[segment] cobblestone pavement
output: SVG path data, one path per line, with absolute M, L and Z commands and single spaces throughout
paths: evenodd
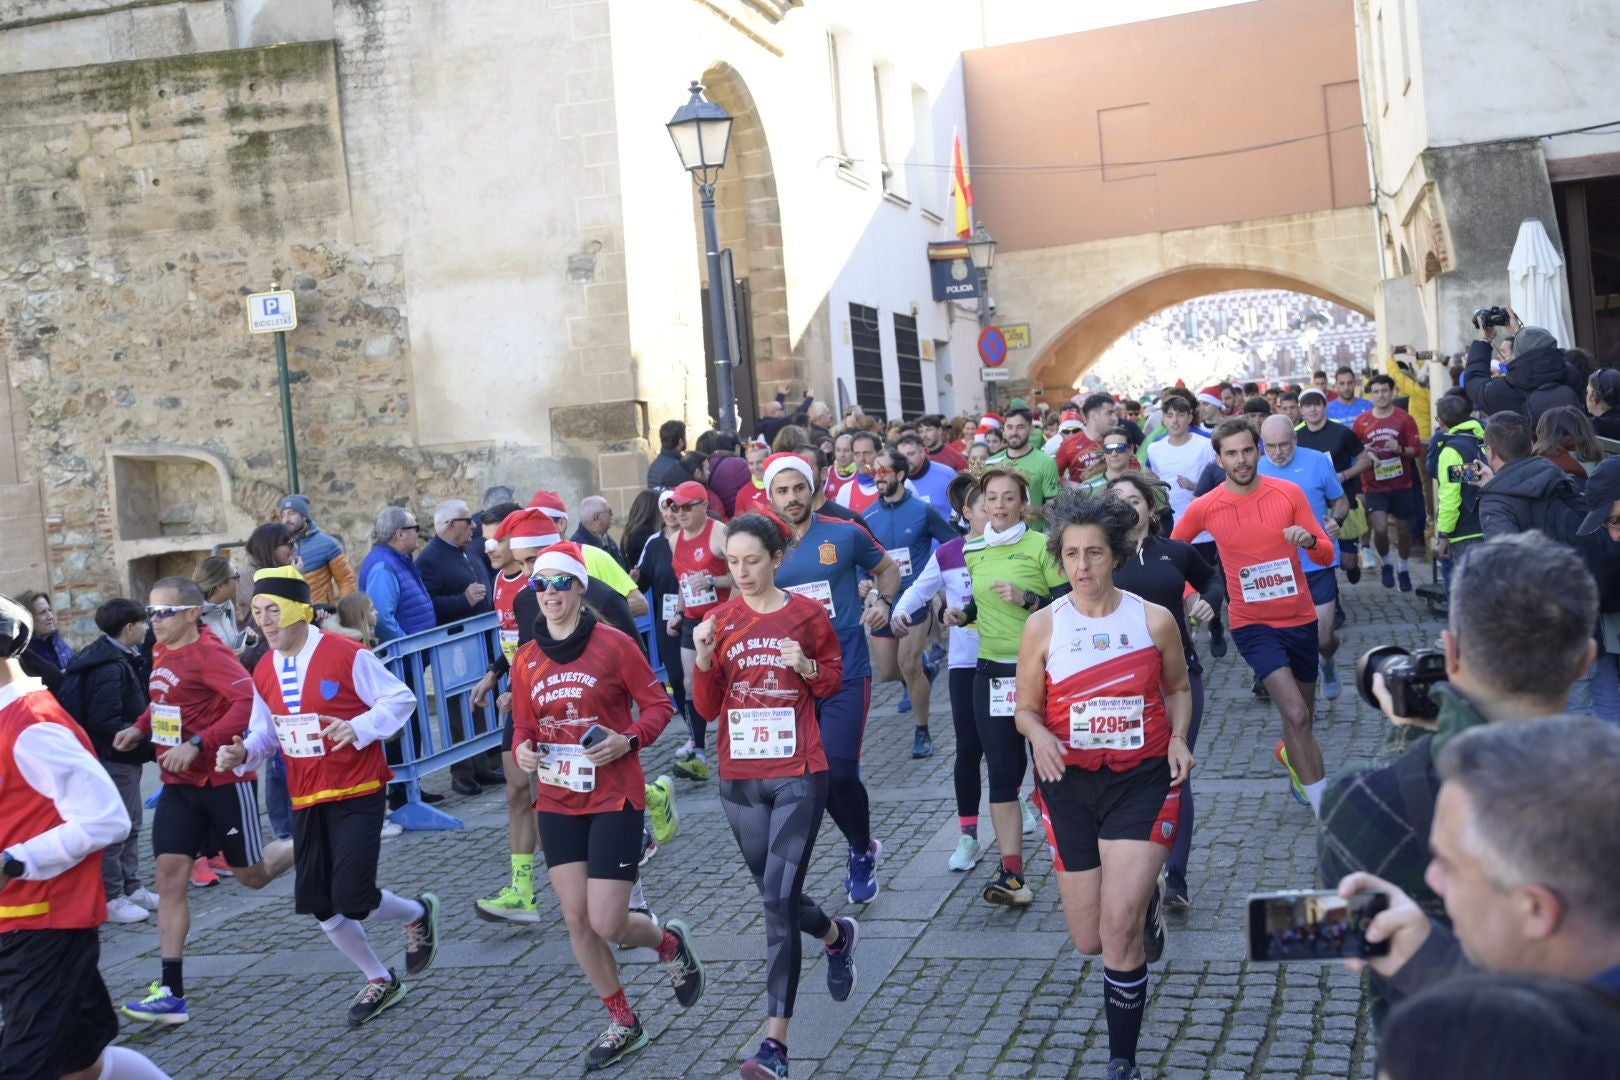
M 540 925 L 513 928 L 475 920 L 471 901 L 504 883 L 508 870 L 503 797 L 494 790 L 442 804 L 466 823 L 463 831 L 407 834 L 384 843 L 380 878 L 398 893 L 434 889 L 444 901 L 443 942 L 435 968 L 413 982 L 403 1004 L 353 1033 L 343 1019 L 359 977 L 309 919 L 292 913 L 290 874 L 256 894 L 230 882 L 192 893 L 193 922 L 186 954 L 191 1023 L 174 1029 L 126 1028 L 125 1038 L 177 1077 L 327 1078 L 567 1076 L 579 1073 L 583 1048 L 604 1027 L 604 1011 L 572 960 L 557 905 L 542 889 Z M 816 1077 L 1101 1077 L 1108 1057 L 1099 960 L 1079 959 L 1068 940 L 1045 845 L 1029 861 L 1035 904 L 1020 913 L 988 907 L 977 896 L 994 856 L 965 876 L 945 869 L 956 831 L 950 775 L 953 745 L 943 678 L 933 697 L 935 756 L 919 762 L 909 758 L 912 718 L 896 714 L 897 687 L 876 690 L 864 754 L 875 832 L 885 845 L 880 897 L 862 910 L 858 990 L 841 1006 L 828 998 L 819 949 L 807 945 L 803 984 L 790 1040 L 795 1080 Z M 1243 899 L 1249 891 L 1315 886 L 1315 833 L 1309 812 L 1295 803 L 1272 753 L 1281 725 L 1271 706 L 1251 697 L 1248 671 L 1235 651 L 1213 662 L 1206 656 L 1207 702 L 1195 776 L 1197 827 L 1190 870 L 1193 911 L 1173 921 L 1165 960 L 1153 967 L 1139 1063 L 1154 1077 L 1372 1077 L 1374 1050 L 1357 980 L 1334 964 L 1251 965 L 1243 961 Z M 681 831 L 643 870 L 655 911 L 691 922 L 708 972 L 707 996 L 689 1013 L 680 1012 L 649 952 L 625 958 L 626 990 L 653 1039 L 646 1051 L 608 1074 L 628 1078 L 731 1076 L 763 1035 L 763 924 L 760 904 L 719 808 L 715 785 L 678 782 Z M 1366 579 L 1345 593 L 1344 696 L 1323 708 L 1317 722 L 1330 772 L 1375 753 L 1385 725 L 1351 687 L 1354 658 L 1374 643 L 1421 647 L 1440 627 L 1417 599 Z M 104 974 L 116 1000 L 135 996 L 159 972 L 154 923 L 103 928 Z M 823 828 L 807 888 L 833 912 L 851 911 L 841 892 L 843 844 L 829 821 Z M 645 755 L 649 776 L 667 770 L 680 737 L 673 727 Z M 392 927 L 372 931 L 385 961 L 402 968 L 402 935 Z

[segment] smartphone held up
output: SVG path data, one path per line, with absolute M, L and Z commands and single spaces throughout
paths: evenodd
M 1332 891 L 1290 891 L 1250 895 L 1247 902 L 1248 920 L 1249 960 L 1259 962 L 1315 961 L 1387 955 L 1389 942 L 1368 943 L 1364 930 L 1374 917 L 1389 907 L 1389 897 L 1383 892 L 1361 891 L 1347 899 Z

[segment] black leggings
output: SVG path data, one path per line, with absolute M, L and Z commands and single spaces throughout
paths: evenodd
M 803 886 L 828 793 L 828 774 L 814 773 L 795 777 L 752 780 L 722 780 L 719 786 L 723 810 L 763 899 L 767 934 L 767 994 L 770 1017 L 791 1018 L 799 982 L 802 953 L 800 931 L 821 939 L 831 930 L 831 921 L 815 901 L 803 895 Z
M 827 759 L 829 768 L 826 803 L 827 811 L 846 838 L 851 851 L 863 855 L 869 850 L 871 842 L 869 796 L 862 780 L 858 761 L 839 757 L 829 753 Z
M 980 770 L 984 754 L 975 719 L 974 701 L 975 667 L 956 668 L 949 669 L 948 687 L 956 741 L 956 753 L 953 776 L 958 817 L 977 817 L 981 796 Z
M 1213 541 L 1205 541 L 1192 545 L 1195 549 L 1215 571 L 1201 592 L 1202 598 L 1211 605 L 1213 613 L 1210 633 L 1214 636 L 1221 634 L 1221 616 L 1222 608 L 1227 598 L 1226 579 L 1219 558 L 1217 544 Z
M 991 804 L 1016 802 L 1027 765 L 1026 742 L 1016 728 L 1013 716 L 990 716 L 990 679 L 995 678 L 1016 678 L 1016 662 L 1003 663 L 981 659 L 977 665 L 973 686 L 973 707 L 979 741 L 986 759 Z

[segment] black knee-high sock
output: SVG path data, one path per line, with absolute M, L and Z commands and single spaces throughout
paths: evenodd
M 1105 1011 L 1107 1022 L 1111 1059 L 1121 1059 L 1134 1063 L 1146 999 L 1148 968 L 1144 964 L 1131 971 L 1121 972 L 1104 967 L 1105 993 Z
M 161 971 L 163 982 L 169 989 L 173 996 L 181 998 L 185 997 L 185 991 L 181 959 L 161 958 Z

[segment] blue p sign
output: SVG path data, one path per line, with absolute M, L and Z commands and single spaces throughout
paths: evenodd
M 280 298 L 272 296 L 264 298 L 263 303 L 263 314 L 267 316 L 280 314 Z

